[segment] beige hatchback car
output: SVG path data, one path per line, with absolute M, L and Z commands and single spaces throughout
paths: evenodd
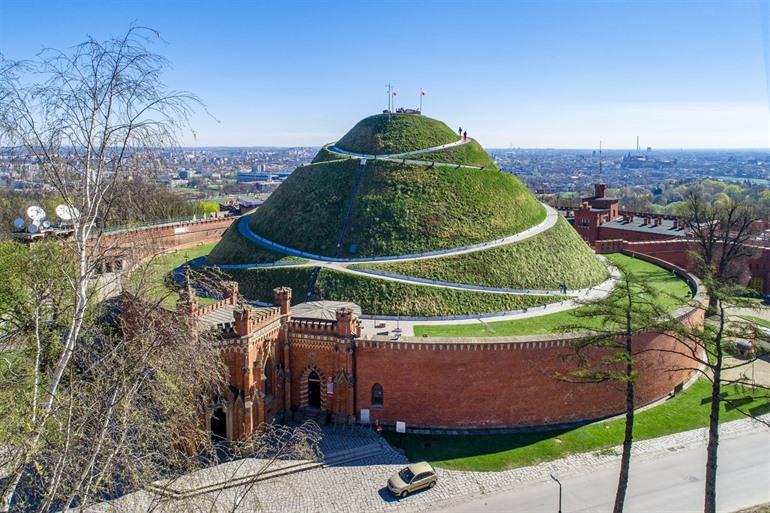
M 413 492 L 423 488 L 433 488 L 437 481 L 437 475 L 434 468 L 426 462 L 420 462 L 412 464 L 398 472 L 389 478 L 388 483 L 388 489 L 394 495 L 400 497 L 404 497 Z

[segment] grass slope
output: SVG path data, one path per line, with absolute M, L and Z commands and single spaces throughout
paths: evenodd
M 326 255 L 333 255 L 344 214 L 353 186 L 359 160 L 351 159 L 347 161 L 301 167 L 294 171 L 251 217 L 250 225 L 256 233 L 281 244 L 315 253 Z
M 563 298 L 548 296 L 530 296 L 507 294 L 493 294 L 432 287 L 392 282 L 323 269 L 320 274 L 316 286 L 315 300 L 351 301 L 361 306 L 364 313 L 384 315 L 425 316 L 458 315 L 511 310 L 540 305 L 556 301 Z M 241 293 L 249 299 L 272 302 L 272 292 L 275 287 L 288 286 L 293 288 L 294 303 L 303 302 L 312 271 L 312 267 L 233 270 L 224 271 L 238 282 Z
M 408 284 L 358 276 L 324 269 L 320 274 L 316 287 L 316 299 L 351 301 L 359 305 L 364 313 L 383 315 L 426 316 L 460 315 L 506 311 L 546 304 L 561 300 L 561 297 L 516 295 L 510 294 L 495 294 Z
M 238 221 L 237 219 L 227 230 L 220 241 L 211 251 L 207 257 L 207 263 L 210 265 L 234 263 L 267 263 L 280 261 L 295 260 L 294 258 L 269 250 L 251 242 L 245 238 L 239 233 L 236 225 Z
M 450 143 L 458 140 L 457 134 L 442 122 L 422 115 L 398 114 L 379 114 L 362 119 L 336 143 L 337 147 L 351 152 L 373 154 L 385 154 L 409 151 L 432 147 Z
M 436 465 L 447 469 L 482 471 L 497 471 L 536 464 L 561 458 L 575 453 L 606 450 L 622 443 L 625 423 L 622 418 L 571 429 L 515 434 L 485 435 L 422 435 L 385 433 L 390 444 L 403 447 L 410 461 L 427 460 Z M 634 440 L 639 441 L 706 426 L 708 424 L 710 385 L 707 380 L 702 379 L 666 403 L 636 414 L 634 426 Z M 770 403 L 766 397 L 753 397 L 749 391 L 735 386 L 724 386 L 725 393 L 732 401 L 755 414 L 762 414 L 770 411 Z M 721 422 L 744 418 L 743 414 L 722 402 L 720 417 Z
M 313 267 L 298 267 L 296 268 L 256 269 L 249 269 L 227 270 L 223 272 L 239 283 L 239 292 L 248 299 L 272 303 L 274 299 L 273 294 L 273 288 L 286 286 L 291 288 L 293 293 L 293 303 L 299 303 L 304 301 Z
M 395 255 L 456 247 L 501 238 L 533 226 L 544 219 L 545 211 L 534 197 L 516 177 L 493 170 L 473 170 L 442 167 L 429 168 L 380 160 L 369 160 L 366 166 L 343 249 L 347 250 L 352 242 L 358 245 L 357 257 Z
M 496 165 L 492 159 L 476 140 L 471 140 L 466 144 L 433 152 L 416 154 L 407 158 L 413 159 L 449 163 L 479 166 L 489 166 L 490 168 L 497 169 Z
M 174 307 L 178 298 L 177 287 L 172 284 L 171 271 L 189 260 L 208 254 L 214 247 L 214 243 L 208 243 L 163 254 L 154 257 L 139 264 L 136 268 L 132 270 L 128 280 L 128 288 L 143 294 L 154 300 L 161 301 L 164 306 Z M 198 299 L 199 304 L 209 304 L 215 300 L 203 297 Z
M 417 325 L 414 330 L 416 336 L 447 337 L 485 337 L 548 334 L 562 331 L 564 326 L 586 323 L 586 319 L 575 318 L 572 310 L 519 320 L 491 322 L 486 324 L 444 325 L 431 326 Z M 660 290 L 659 301 L 672 310 L 686 303 L 692 297 L 688 284 L 664 269 L 644 261 L 619 254 L 606 255 L 611 262 L 624 266 L 628 271 L 641 277 L 655 289 Z
M 608 274 L 604 266 L 564 218 L 560 216 L 555 226 L 543 233 L 520 242 L 485 250 L 450 257 L 395 263 L 369 264 L 357 266 L 398 274 L 451 282 L 510 288 L 555 289 L 563 282 L 572 290 L 596 285 L 607 279 Z

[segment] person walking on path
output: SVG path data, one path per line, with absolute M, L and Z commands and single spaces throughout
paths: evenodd
M 459 127 L 458 130 L 458 137 L 462 136 L 462 127 Z
M 463 141 L 467 141 L 467 131 L 464 131 L 463 134 Z

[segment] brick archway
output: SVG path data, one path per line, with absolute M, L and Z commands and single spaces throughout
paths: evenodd
M 299 385 L 300 407 L 303 408 L 308 408 L 308 384 L 310 375 L 313 371 L 320 377 L 320 410 L 325 412 L 328 408 L 326 385 L 327 379 L 325 374 L 315 365 L 310 365 L 305 368 L 301 376 Z

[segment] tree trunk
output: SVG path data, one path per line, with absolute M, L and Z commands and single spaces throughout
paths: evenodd
M 707 450 L 706 475 L 705 486 L 705 502 L 704 513 L 716 513 L 716 485 L 717 461 L 719 438 L 719 422 L 721 391 L 721 377 L 722 355 L 721 341 L 717 341 L 716 346 L 716 364 L 714 367 L 714 372 L 711 393 L 711 408 L 709 422 L 709 434 Z
M 631 337 L 627 336 L 626 341 L 627 358 L 626 369 L 626 396 L 625 429 L 620 471 L 614 506 L 613 513 L 622 513 L 628 484 L 630 469 L 631 454 L 633 439 L 634 409 L 633 355 L 632 354 Z

